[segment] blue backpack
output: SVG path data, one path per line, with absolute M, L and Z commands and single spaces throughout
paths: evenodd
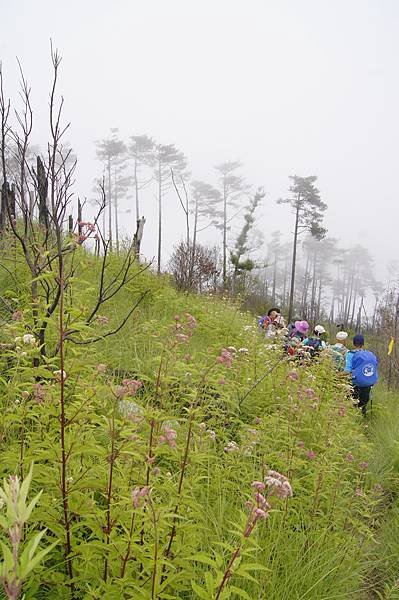
M 354 352 L 352 364 L 352 382 L 354 386 L 361 387 L 366 387 L 374 385 L 378 380 L 378 362 L 376 356 L 371 352 L 367 350 L 360 350 Z

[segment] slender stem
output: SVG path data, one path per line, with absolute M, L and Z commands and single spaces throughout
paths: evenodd
M 113 479 L 113 475 L 115 460 L 115 444 L 116 440 L 115 429 L 115 413 L 117 404 L 116 399 L 114 401 L 110 425 L 111 443 L 111 450 L 109 458 L 109 473 L 108 478 L 107 499 L 106 522 L 105 532 L 106 534 L 106 546 L 109 547 L 110 541 L 111 527 L 111 511 L 112 497 Z M 104 567 L 104 573 L 103 577 L 105 583 L 108 577 L 108 548 L 107 549 L 105 554 Z
M 133 510 L 132 514 L 130 527 L 129 532 L 129 539 L 128 544 L 125 555 L 124 555 L 121 568 L 120 578 L 124 578 L 127 563 L 130 557 L 131 546 L 132 542 L 132 538 L 134 526 L 135 516 L 135 511 Z
M 151 511 L 154 530 L 154 544 L 153 567 L 152 576 L 151 595 L 151 599 L 155 600 L 157 596 L 156 594 L 157 578 L 158 554 L 158 540 L 157 519 L 153 504 L 149 498 L 149 504 Z
M 61 484 L 63 511 L 63 516 L 66 540 L 65 547 L 65 557 L 68 576 L 71 581 L 70 586 L 72 598 L 74 597 L 73 570 L 71 558 L 71 533 L 69 513 L 68 488 L 67 483 L 67 463 L 68 459 L 66 450 L 65 435 L 66 424 L 65 405 L 65 379 L 64 360 L 65 356 L 64 351 L 64 326 L 63 322 L 64 312 L 64 295 L 63 262 L 60 258 L 59 279 L 60 292 L 59 329 L 60 365 L 61 374 L 60 375 L 60 430 L 61 452 Z

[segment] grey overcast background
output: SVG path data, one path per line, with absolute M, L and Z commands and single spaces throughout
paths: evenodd
M 45 145 L 48 128 L 47 106 L 51 75 L 49 51 L 51 37 L 63 56 L 59 90 L 65 97 L 65 119 L 72 122 L 68 137 L 79 159 L 75 194 L 92 198 L 93 179 L 103 172 L 95 156 L 94 141 L 107 136 L 111 127 L 118 127 L 122 137 L 146 133 L 162 144 L 174 143 L 187 155 L 193 177 L 215 183 L 214 165 L 227 160 L 242 160 L 244 176 L 255 186 L 264 185 L 267 195 L 258 227 L 264 231 L 266 243 L 271 231 L 279 229 L 288 237 L 292 224 L 287 208 L 275 204 L 276 199 L 287 194 L 289 174 L 317 175 L 323 200 L 329 205 L 326 220 L 330 236 L 337 237 L 343 246 L 359 243 L 368 247 L 376 260 L 376 277 L 386 281 L 386 264 L 397 255 L 399 231 L 398 224 L 399 82 L 399 1 L 393 0 L 66 0 L 0 0 L 2 21 L 0 45 L 7 94 L 17 101 L 18 78 L 17 55 L 32 88 L 35 123 L 34 140 Z M 176 198 L 171 193 L 165 206 L 165 256 L 185 231 Z M 155 200 L 149 192 L 142 212 L 149 216 L 142 245 L 147 258 L 156 253 Z M 125 233 L 132 233 L 134 216 L 133 201 L 126 200 L 122 210 L 133 210 L 122 217 Z

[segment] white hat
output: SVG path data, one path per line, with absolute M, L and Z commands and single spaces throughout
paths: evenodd
M 336 339 L 339 341 L 343 341 L 347 339 L 348 337 L 348 333 L 344 331 L 339 331 L 336 335 Z
M 326 332 L 325 328 L 321 325 L 316 325 L 314 331 L 318 334 L 322 334 Z

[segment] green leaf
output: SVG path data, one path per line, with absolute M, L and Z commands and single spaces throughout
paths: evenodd
M 245 599 L 246 600 L 253 600 L 253 598 L 244 590 L 235 586 L 230 585 L 229 588 L 230 590 L 239 596 Z
M 209 595 L 207 591 L 202 588 L 196 583 L 192 579 L 191 584 L 192 588 L 195 593 L 196 593 L 198 597 L 204 600 L 209 600 Z
M 21 569 L 21 578 L 25 579 L 28 574 L 33 570 L 54 547 L 58 544 L 58 539 L 57 541 L 53 543 L 48 547 L 39 552 L 33 559 L 29 561 L 24 570 Z
M 216 562 L 212 559 L 207 554 L 203 553 L 198 553 L 189 557 L 188 560 L 193 561 L 200 562 L 208 565 L 214 567 L 216 566 Z
M 4 561 L 3 566 L 2 573 L 3 571 L 3 577 L 5 576 L 13 570 L 14 562 L 12 554 L 10 550 L 4 543 L 5 542 L 0 541 L 0 542 L 2 549 Z

